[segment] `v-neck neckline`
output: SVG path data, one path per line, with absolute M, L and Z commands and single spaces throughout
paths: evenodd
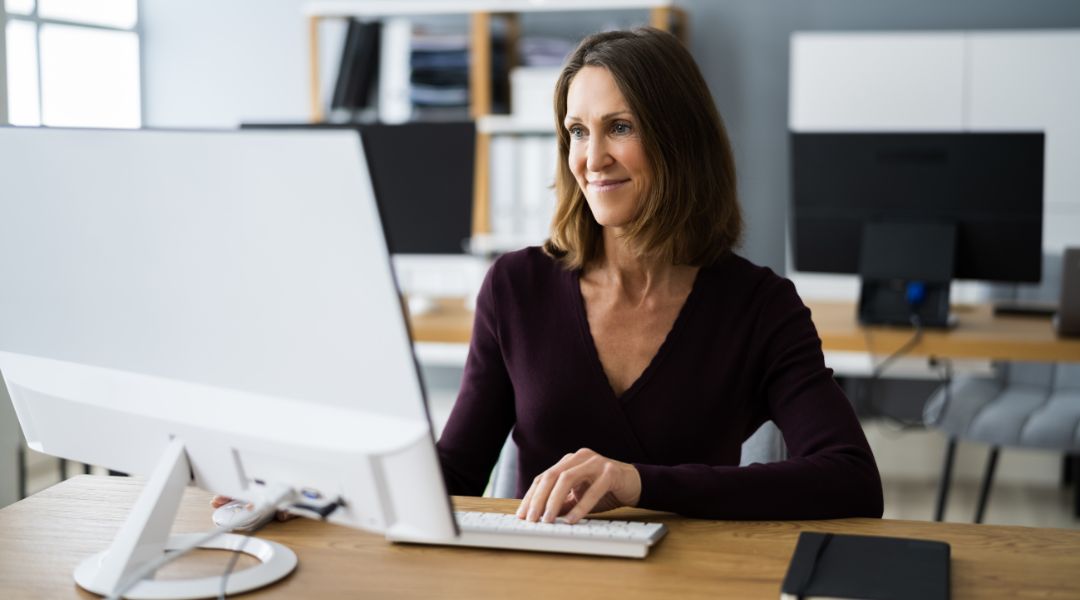
M 660 366 L 684 327 L 683 322 L 688 320 L 700 294 L 699 290 L 708 267 L 703 266 L 698 269 L 690 291 L 683 303 L 670 330 L 645 368 L 621 395 L 616 393 L 603 367 L 588 320 L 584 297 L 582 293 L 580 280 L 583 270 L 577 269 L 569 272 L 569 283 L 568 290 L 575 306 L 583 343 L 593 365 L 592 370 L 609 394 L 610 398 L 620 405 L 624 405 L 637 394 Z

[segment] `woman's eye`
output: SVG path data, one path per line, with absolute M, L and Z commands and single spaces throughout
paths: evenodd
M 618 135 L 625 135 L 630 133 L 632 128 L 628 123 L 615 123 L 612 127 L 612 132 Z
M 581 139 L 584 135 L 584 131 L 581 127 L 577 126 L 573 126 L 568 129 L 571 139 Z

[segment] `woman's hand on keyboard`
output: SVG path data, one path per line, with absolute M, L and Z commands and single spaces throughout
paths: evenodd
M 526 493 L 516 514 L 519 518 L 535 521 L 555 522 L 556 517 L 565 516 L 567 522 L 575 523 L 591 512 L 601 512 L 624 506 L 636 506 L 641 494 L 641 481 L 639 473 L 633 465 L 609 459 L 589 449 L 583 449 L 565 456 L 559 462 L 536 477 Z

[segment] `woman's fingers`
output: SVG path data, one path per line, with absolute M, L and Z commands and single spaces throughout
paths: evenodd
M 566 456 L 555 465 L 536 477 L 518 508 L 517 517 L 535 522 L 539 520 L 553 523 L 558 516 L 565 515 L 568 522 L 575 523 L 591 512 L 608 510 L 621 506 L 635 506 L 640 498 L 641 488 L 640 474 L 633 465 L 606 458 L 588 449 L 583 449 Z
M 577 453 L 567 454 L 554 465 L 536 477 L 523 499 L 516 513 L 518 517 L 536 522 L 540 518 L 555 479 L 564 469 L 578 461 Z
M 595 458 L 603 458 L 591 450 L 584 448 L 574 453 L 565 455 L 560 461 L 536 477 L 522 501 L 516 516 L 535 522 L 541 519 L 551 522 L 560 514 L 577 505 L 576 497 L 571 493 L 582 479 L 574 475 L 568 479 L 562 477 L 569 470 L 574 469 Z M 555 490 L 560 481 L 564 482 Z
M 569 509 L 565 516 L 568 523 L 575 524 L 591 512 L 597 505 L 610 491 L 613 481 L 613 465 L 607 463 L 601 469 L 599 473 L 584 492 L 575 505 Z
M 557 517 L 575 507 L 580 507 L 583 499 L 578 498 L 573 507 L 567 507 L 568 501 L 573 495 L 573 490 L 578 489 L 584 486 L 593 487 L 594 483 L 597 461 L 591 457 L 580 464 L 565 470 L 556 478 L 544 508 L 542 519 L 547 522 L 554 522 Z M 586 510 L 592 507 L 585 507 Z
M 211 506 L 216 509 L 228 503 L 233 501 L 233 499 L 229 497 L 220 495 L 215 495 L 211 501 Z M 277 521 L 287 521 L 297 517 L 295 515 L 283 510 L 280 510 L 276 512 L 275 517 Z
M 216 509 L 232 501 L 232 498 L 220 495 L 217 495 L 212 498 L 211 502 L 211 506 Z
M 533 496 L 539 480 L 539 476 L 533 479 L 533 481 L 523 498 L 516 512 L 516 516 L 521 520 L 527 516 L 531 500 Z

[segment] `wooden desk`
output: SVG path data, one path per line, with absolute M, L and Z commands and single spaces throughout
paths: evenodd
M 268 525 L 259 536 L 286 544 L 299 555 L 299 567 L 289 578 L 252 595 L 271 598 L 534 598 L 730 598 L 775 600 L 799 531 L 810 530 L 937 539 L 952 545 L 952 597 L 957 600 L 972 598 L 1080 598 L 1080 531 L 869 519 L 796 522 L 723 522 L 686 519 L 671 515 L 623 509 L 620 517 L 666 521 L 671 531 L 645 560 L 605 558 L 390 544 L 377 535 L 302 519 Z M 106 548 L 142 485 L 133 479 L 78 476 L 0 511 L 0 594 L 5 598 L 96 598 L 73 584 L 72 571 L 81 558 Z M 209 493 L 188 489 L 174 531 L 204 531 L 210 527 Z M 218 551 L 199 551 L 181 560 L 161 576 L 218 574 L 227 558 Z M 516 501 L 472 498 L 455 499 L 459 507 L 507 512 L 516 507 Z
M 954 307 L 953 311 L 959 322 L 952 330 L 925 330 L 922 340 L 907 354 L 913 356 L 935 356 L 959 359 L 980 359 L 1061 362 L 1080 362 L 1080 338 L 1060 338 L 1054 332 L 1049 318 L 1006 316 L 994 316 L 990 305 L 968 305 Z M 909 328 L 887 327 L 864 327 L 858 323 L 854 303 L 842 302 L 810 301 L 808 305 L 826 351 L 870 352 L 879 355 L 887 355 L 899 348 L 910 339 L 912 332 Z M 419 342 L 469 343 L 473 316 L 460 299 L 443 299 L 433 311 L 410 319 L 414 340 Z

